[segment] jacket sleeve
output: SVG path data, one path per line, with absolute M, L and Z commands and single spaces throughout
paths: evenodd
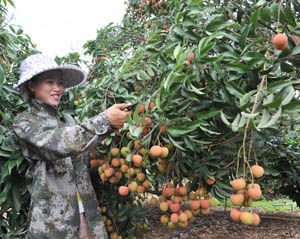
M 62 157 L 75 156 L 81 153 L 90 146 L 92 145 L 111 129 L 106 112 L 104 112 L 92 118 L 84 120 L 81 124 L 76 124 L 72 126 L 68 126 L 58 127 L 57 122 L 45 119 L 45 123 L 43 120 L 38 120 L 27 113 L 25 114 L 18 115 L 15 119 L 13 126 L 14 131 L 20 140 L 25 142 L 30 147 L 32 147 L 45 157 L 50 156 Z

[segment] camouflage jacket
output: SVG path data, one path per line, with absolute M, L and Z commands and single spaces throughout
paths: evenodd
M 31 195 L 31 203 L 29 211 L 27 239 L 51 239 L 71 239 L 80 238 L 79 233 L 80 219 L 76 191 L 77 187 L 81 197 L 90 229 L 96 239 L 108 238 L 105 227 L 98 209 L 98 204 L 94 190 L 90 180 L 90 177 L 86 162 L 83 158 L 87 156 L 87 148 L 91 147 L 109 131 L 110 127 L 106 113 L 104 112 L 90 119 L 86 119 L 79 125 L 70 115 L 66 114 L 60 113 L 57 108 L 35 100 L 28 110 L 17 115 L 14 121 L 14 131 L 19 139 L 24 157 L 30 162 L 30 166 L 27 172 L 27 177 L 30 181 L 29 186 L 29 191 Z

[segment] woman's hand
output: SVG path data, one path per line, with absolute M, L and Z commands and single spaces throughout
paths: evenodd
M 122 108 L 128 105 L 127 103 L 124 103 L 120 104 L 115 104 L 106 110 L 108 118 L 109 121 L 112 127 L 115 128 L 119 129 L 119 128 L 123 127 L 124 124 L 126 120 L 126 117 L 132 113 L 131 111 L 126 110 L 122 110 Z

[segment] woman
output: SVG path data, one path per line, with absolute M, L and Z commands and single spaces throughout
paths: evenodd
M 111 128 L 119 128 L 123 126 L 126 116 L 132 112 L 121 109 L 128 104 L 115 104 L 102 113 L 79 124 L 68 114 L 62 113 L 58 110 L 59 103 L 65 88 L 70 88 L 80 84 L 86 79 L 86 74 L 80 69 L 71 65 L 59 65 L 52 59 L 41 54 L 37 54 L 28 57 L 21 63 L 19 80 L 15 87 L 19 89 L 22 99 L 29 103 L 29 109 L 17 115 L 14 121 L 14 130 L 20 142 L 24 157 L 29 161 L 30 165 L 26 175 L 29 180 L 29 191 L 31 195 L 31 201 L 28 219 L 29 223 L 26 238 L 31 239 L 36 238 L 40 239 L 45 238 L 61 239 L 68 238 L 108 238 L 101 216 L 98 209 L 98 204 L 86 163 L 87 150 L 106 135 Z M 82 205 L 79 210 L 77 196 L 80 197 Z

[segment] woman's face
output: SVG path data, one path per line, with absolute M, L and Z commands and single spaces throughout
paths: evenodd
M 64 86 L 61 78 L 61 72 L 57 71 L 49 71 L 41 74 L 32 82 L 29 82 L 29 89 L 32 91 L 36 98 L 42 101 L 47 104 L 54 106 L 58 106 L 60 102 L 60 100 L 64 91 Z

